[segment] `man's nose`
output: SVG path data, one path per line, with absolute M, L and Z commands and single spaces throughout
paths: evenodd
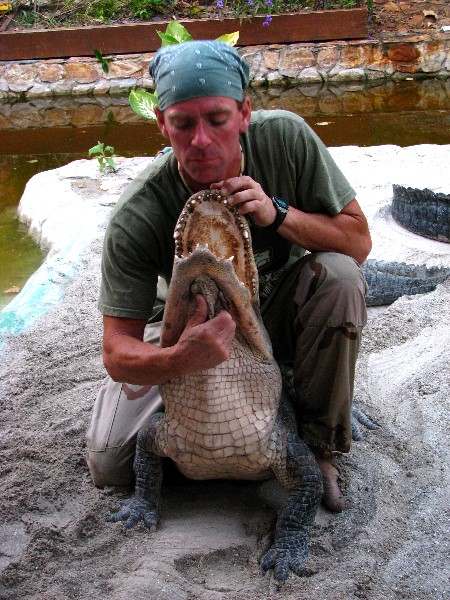
M 199 123 L 196 127 L 193 135 L 192 144 L 199 148 L 205 148 L 210 144 L 211 140 L 206 127 L 203 123 Z

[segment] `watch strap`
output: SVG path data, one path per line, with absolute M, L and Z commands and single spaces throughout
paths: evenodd
M 278 229 L 285 219 L 287 215 L 289 209 L 289 205 L 284 200 L 277 196 L 272 196 L 272 202 L 276 210 L 276 215 L 274 220 L 271 224 L 266 227 L 266 229 L 273 231 L 279 230 Z

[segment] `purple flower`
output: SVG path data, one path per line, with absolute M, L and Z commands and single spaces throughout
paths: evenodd
M 223 7 L 223 0 L 218 0 L 217 3 L 217 7 L 220 9 L 224 8 Z
M 266 0 L 266 3 L 264 3 L 268 6 L 273 6 L 273 2 L 270 0 Z
M 248 6 L 253 6 L 254 4 L 253 0 L 248 0 Z
M 265 21 L 263 22 L 263 26 L 269 26 L 271 21 L 272 21 L 272 17 L 271 15 L 267 15 Z

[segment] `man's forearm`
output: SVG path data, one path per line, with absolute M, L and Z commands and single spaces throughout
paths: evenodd
M 104 342 L 103 355 L 104 366 L 113 380 L 138 385 L 156 385 L 164 382 L 178 374 L 175 369 L 172 348 L 163 348 L 138 340 L 127 335 L 118 333 L 114 338 Z
M 360 264 L 366 259 L 371 249 L 371 241 L 367 223 L 363 214 L 358 211 L 352 212 L 342 212 L 333 216 L 315 213 L 306 213 L 290 207 L 288 214 L 279 228 L 278 233 L 293 242 L 312 252 L 323 251 L 330 251 L 342 253 L 352 257 Z
M 104 364 L 113 380 L 138 385 L 154 385 L 163 383 L 173 378 L 197 372 L 215 366 L 228 359 L 236 328 L 236 324 L 228 311 L 223 311 L 211 319 L 207 320 L 207 302 L 200 294 L 196 300 L 196 310 L 187 322 L 184 330 L 175 344 L 168 347 L 160 347 L 142 341 L 146 323 L 146 321 L 104 316 L 103 355 Z

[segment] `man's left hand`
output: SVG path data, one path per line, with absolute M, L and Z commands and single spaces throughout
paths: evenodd
M 274 206 L 270 197 L 266 195 L 260 184 L 256 182 L 249 176 L 238 176 L 210 185 L 211 189 L 216 189 L 220 190 L 221 195 L 228 198 L 229 205 L 236 207 L 242 215 L 251 215 L 255 224 L 261 227 L 266 227 L 272 224 L 275 219 L 276 211 Z

